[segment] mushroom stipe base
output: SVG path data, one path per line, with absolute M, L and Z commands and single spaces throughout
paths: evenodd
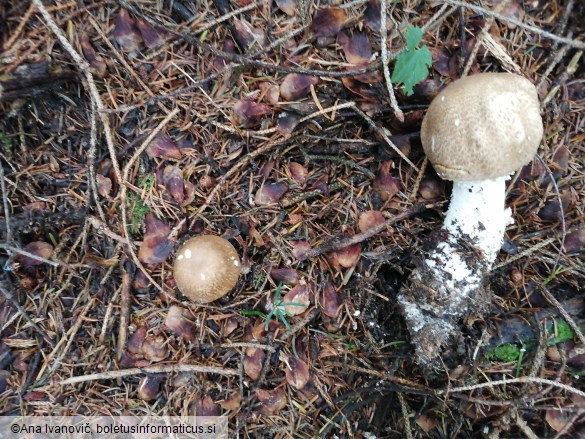
M 489 310 L 492 298 L 491 292 L 483 280 L 470 289 L 468 284 L 451 290 L 440 280 L 443 276 L 438 276 L 436 267 L 430 267 L 427 263 L 429 256 L 418 260 L 407 286 L 403 287 L 398 296 L 397 300 L 405 318 L 415 350 L 418 363 L 424 367 L 435 367 L 440 353 L 443 357 L 447 357 L 448 347 L 463 346 L 456 342 L 461 336 L 460 321 L 472 315 L 483 315 Z M 486 267 L 481 253 L 473 250 L 470 245 L 470 237 L 462 236 L 455 244 L 452 240 L 450 245 L 456 252 L 466 255 L 465 259 L 467 266 L 483 279 Z M 435 233 L 441 236 L 445 234 L 446 230 L 441 230 Z M 465 290 L 465 294 L 460 293 Z

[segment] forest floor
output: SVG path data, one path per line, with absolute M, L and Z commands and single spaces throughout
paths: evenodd
M 578 1 L 387 1 L 388 18 L 383 23 L 378 0 L 313 4 L 305 0 L 121 1 L 31 1 L 0 1 L 1 42 L 0 69 L 1 220 L 0 343 L 0 413 L 15 415 L 224 415 L 229 419 L 230 437 L 465 438 L 577 438 L 585 436 L 584 336 L 585 164 L 585 3 Z M 429 102 L 445 85 L 462 76 L 507 70 L 530 79 L 539 89 L 545 134 L 536 158 L 508 182 L 507 202 L 514 216 L 497 261 L 486 282 L 493 295 L 490 311 L 461 321 L 461 336 L 431 369 L 418 366 L 410 336 L 395 299 L 443 218 L 451 189 L 426 162 L 418 132 Z M 243 270 L 235 290 L 205 306 L 189 301 L 176 289 L 172 273 L 175 249 L 187 239 L 203 233 L 227 238 L 240 254 Z M 430 70 L 415 62 L 418 83 L 409 95 L 400 80 L 391 85 L 383 67 L 386 60 L 391 74 L 397 55 L 404 52 L 409 25 L 423 31 L 418 48 L 428 47 L 433 58 Z

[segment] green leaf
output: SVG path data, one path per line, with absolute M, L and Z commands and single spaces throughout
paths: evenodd
M 428 76 L 429 68 L 432 64 L 432 56 L 430 50 L 426 45 L 417 49 L 416 46 L 422 41 L 422 29 L 414 26 L 409 26 L 405 34 L 407 48 L 397 56 L 391 80 L 395 83 L 402 83 L 406 94 L 410 96 L 413 92 L 413 87 Z
M 407 45 L 407 49 L 411 50 L 415 50 L 418 45 L 422 40 L 423 32 L 421 28 L 415 26 L 409 25 L 406 30 L 405 35 Z

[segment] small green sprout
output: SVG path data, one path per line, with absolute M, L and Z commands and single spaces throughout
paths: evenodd
M 291 313 L 284 308 L 287 306 L 304 306 L 303 304 L 295 302 L 284 302 L 281 296 L 281 291 L 282 283 L 280 283 L 277 288 L 275 292 L 273 302 L 273 306 L 269 314 L 265 316 L 265 329 L 267 330 L 271 319 L 274 315 L 275 320 L 281 320 L 289 332 L 291 328 L 289 324 L 285 318 L 291 316 Z
M 487 358 L 491 360 L 498 360 L 504 362 L 509 362 L 516 361 L 520 357 L 521 353 L 521 349 L 516 345 L 512 343 L 506 343 L 493 349 L 487 353 Z

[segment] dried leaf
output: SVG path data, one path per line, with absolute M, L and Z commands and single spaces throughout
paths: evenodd
M 149 375 L 143 378 L 141 382 L 137 391 L 137 397 L 142 400 L 146 401 L 155 400 L 160 390 L 161 385 L 165 380 L 166 378 L 164 374 L 157 374 L 155 375 Z
M 380 211 L 371 210 L 361 213 L 358 221 L 358 226 L 360 231 L 364 232 L 368 230 L 385 222 L 385 219 L 383 215 Z
M 256 395 L 261 404 L 260 409 L 259 408 L 260 413 L 266 416 L 273 416 L 278 415 L 281 410 L 287 405 L 287 396 L 285 391 L 281 388 L 277 388 L 272 390 L 256 389 L 255 390 Z
M 225 399 L 218 402 L 223 409 L 228 410 L 234 410 L 234 411 L 239 409 L 241 405 L 241 396 L 239 391 L 234 391 L 229 397 Z
M 311 84 L 312 85 L 316 85 L 319 81 L 318 77 L 294 73 L 290 73 L 285 76 L 280 86 L 280 96 L 287 101 L 292 101 L 300 99 L 309 94 Z
M 372 48 L 368 36 L 365 32 L 355 32 L 350 36 L 344 32 L 339 35 L 338 40 L 342 47 L 347 61 L 348 63 L 361 66 L 369 63 L 372 56 Z
M 169 310 L 164 324 L 168 329 L 184 339 L 188 341 L 195 341 L 197 332 L 197 328 L 191 314 L 187 309 L 173 305 Z
M 373 183 L 373 188 L 380 196 L 382 200 L 386 201 L 390 199 L 402 189 L 402 181 L 394 177 L 390 174 L 390 170 L 394 164 L 390 161 L 387 161 L 382 163 L 377 173 Z
M 194 411 L 193 415 L 199 417 L 215 417 L 221 415 L 221 411 L 219 405 L 215 403 L 211 397 L 206 395 L 202 397 L 196 397 L 194 402 L 191 407 Z
M 280 93 L 280 88 L 278 85 L 266 82 L 264 82 L 259 84 L 259 88 L 262 92 L 262 96 L 264 97 L 261 99 L 271 105 L 276 105 L 279 103 Z
M 161 221 L 155 218 L 153 214 L 150 213 L 145 216 L 145 228 L 146 230 L 142 244 L 138 252 L 138 257 L 140 261 L 146 264 L 160 264 L 164 262 L 172 250 L 173 247 L 168 238 L 170 231 L 169 227 Z
M 89 63 L 91 67 L 92 72 L 97 78 L 102 78 L 106 75 L 107 65 L 105 61 L 102 56 L 97 53 L 91 44 L 89 38 L 85 35 L 80 36 L 80 44 L 83 54 L 85 58 Z
M 336 318 L 339 314 L 341 302 L 340 299 L 340 295 L 336 291 L 332 281 L 328 280 L 322 291 L 321 303 L 320 303 L 323 313 L 327 316 L 331 318 Z
M 268 41 L 264 32 L 260 29 L 254 27 L 246 21 L 242 20 L 235 20 L 235 38 L 244 50 L 257 49 L 267 46 Z
M 259 125 L 263 117 L 264 117 L 272 113 L 272 109 L 266 105 L 249 100 L 241 99 L 243 100 L 238 100 L 234 106 L 234 114 L 238 122 L 245 128 L 253 128 Z
M 126 347 L 128 352 L 132 354 L 140 354 L 142 351 L 142 345 L 144 341 L 146 336 L 147 330 L 146 326 L 142 323 L 136 330 L 128 340 Z
M 155 158 L 174 159 L 178 160 L 182 158 L 182 154 L 181 151 L 173 141 L 167 134 L 161 133 L 156 136 L 148 146 L 146 150 L 147 155 L 151 158 Z
M 288 384 L 295 388 L 295 389 L 299 390 L 305 387 L 309 381 L 310 377 L 309 372 L 309 366 L 303 361 L 296 357 L 283 354 L 283 360 L 285 364 L 285 374 Z
M 522 21 L 525 14 L 524 10 L 522 6 L 518 0 L 492 0 L 492 8 L 498 13 L 504 16 L 512 18 L 518 21 Z M 504 24 L 510 29 L 515 29 L 517 25 L 508 21 L 504 20 Z
M 304 166 L 300 164 L 295 162 L 291 162 L 289 165 L 289 169 L 291 176 L 296 183 L 303 184 L 306 180 L 308 175 L 308 171 Z
M 347 15 L 344 9 L 333 7 L 318 9 L 314 16 L 309 29 L 314 33 L 316 37 L 334 37 L 341 30 L 347 19 Z
M 566 425 L 571 421 L 569 420 L 573 417 L 573 413 L 567 412 L 563 412 L 559 410 L 550 409 L 546 410 L 545 419 L 549 426 L 554 430 L 558 432 L 564 429 Z
M 96 178 L 97 188 L 98 194 L 105 198 L 107 196 L 111 193 L 112 189 L 112 183 L 111 179 L 107 177 L 100 174 L 96 174 Z
M 156 362 L 162 361 L 169 356 L 169 352 L 168 347 L 165 342 L 165 338 L 160 335 L 156 336 L 150 336 L 145 339 L 142 345 L 141 349 L 143 354 L 145 358 L 151 361 Z
M 357 243 L 336 251 L 329 254 L 330 259 L 332 263 L 336 268 L 340 267 L 347 268 L 351 268 L 356 265 L 361 255 L 361 245 Z
M 420 428 L 426 433 L 435 428 L 438 426 L 438 422 L 436 418 L 429 416 L 425 414 L 421 414 L 415 421 Z
M 133 52 L 139 50 L 143 41 L 142 37 L 134 20 L 129 14 L 127 10 L 123 8 L 121 8 L 116 18 L 113 33 L 114 40 L 124 52 Z
M 584 227 L 576 231 L 570 233 L 566 235 L 564 243 L 564 249 L 567 254 L 574 254 L 585 250 L 585 227 Z
M 142 37 L 147 48 L 154 49 L 162 45 L 165 41 L 162 35 L 149 23 L 141 18 L 137 18 L 136 23 L 138 29 Z
M 25 246 L 24 250 L 34 255 L 48 260 L 52 255 L 54 249 L 51 244 L 43 241 L 33 241 Z M 28 268 L 40 265 L 44 263 L 44 262 L 21 254 L 17 254 L 16 259 L 22 266 Z
M 298 10 L 298 0 L 276 0 L 276 4 L 278 8 L 284 12 L 286 14 L 291 17 L 296 15 Z
M 285 135 L 290 135 L 294 130 L 300 121 L 300 117 L 296 114 L 288 112 L 283 112 L 278 115 L 277 126 L 278 130 Z
M 259 379 L 261 374 L 263 364 L 265 356 L 265 352 L 261 349 L 254 348 L 248 347 L 245 352 L 244 361 L 244 371 L 247 376 L 251 379 L 255 381 Z
M 295 242 L 292 249 L 292 253 L 294 257 L 300 260 L 303 260 L 305 254 L 311 247 L 309 243 L 305 241 L 298 241 L 296 242 Z
M 274 183 L 266 183 L 256 192 L 255 201 L 257 205 L 267 205 L 276 204 L 289 189 L 287 184 L 282 182 L 278 182 Z
M 270 270 L 270 275 L 276 283 L 283 283 L 287 285 L 297 285 L 299 281 L 300 277 L 298 272 L 296 269 L 282 268 L 274 268 Z
M 164 186 L 174 200 L 178 203 L 182 203 L 185 199 L 185 182 L 183 178 L 183 174 L 181 170 L 177 167 L 169 165 L 164 168 L 162 178 L 162 182 Z
M 310 304 L 310 300 L 309 291 L 306 285 L 299 284 L 287 292 L 283 299 L 283 302 L 288 303 L 293 303 L 297 305 L 288 305 L 284 306 L 284 309 L 293 316 L 301 314 L 306 311 Z

